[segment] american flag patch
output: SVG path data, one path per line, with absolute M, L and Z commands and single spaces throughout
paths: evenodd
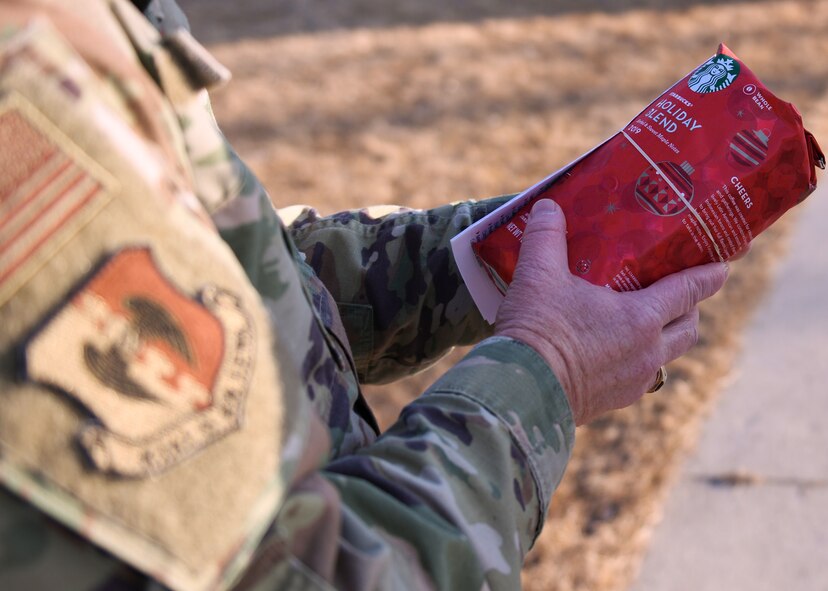
M 20 97 L 0 107 L 0 306 L 4 303 L 96 213 L 109 199 L 109 193 L 100 179 L 90 173 L 89 167 L 80 165 L 78 156 L 81 151 L 55 128 L 51 128 L 47 119 Z

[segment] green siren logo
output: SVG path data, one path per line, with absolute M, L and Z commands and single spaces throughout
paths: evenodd
M 695 92 L 700 93 L 707 93 L 716 92 L 728 87 L 738 76 L 740 72 L 740 64 L 734 59 L 722 54 L 718 54 L 700 66 L 691 76 L 688 82 L 689 88 Z

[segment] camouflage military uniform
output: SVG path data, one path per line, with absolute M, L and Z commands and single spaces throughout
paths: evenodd
M 521 343 L 489 335 L 460 278 L 448 247 L 451 237 L 503 201 L 462 202 L 428 211 L 396 210 L 383 216 L 366 209 L 322 217 L 307 207 L 276 212 L 263 188 L 225 142 L 211 116 L 205 92 L 228 75 L 188 33 L 183 16 L 171 1 L 153 1 L 142 15 L 126 0 L 5 0 L 0 6 L 0 483 L 0 589 L 278 589 L 518 588 L 521 560 L 542 527 L 547 504 L 564 471 L 574 440 L 570 409 L 555 376 L 535 352 Z M 453 346 L 483 340 L 379 436 L 359 383 L 391 381 L 433 362 Z

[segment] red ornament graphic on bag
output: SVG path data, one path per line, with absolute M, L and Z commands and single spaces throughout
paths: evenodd
M 736 134 L 733 138 L 730 143 L 728 155 L 728 160 L 737 165 L 743 167 L 752 168 L 758 166 L 767 158 L 768 152 L 769 137 L 770 133 L 766 130 L 743 130 Z
M 686 161 L 680 165 L 670 162 L 661 162 L 646 169 L 639 177 L 636 183 L 635 190 L 636 201 L 646 210 L 660 216 L 673 216 L 684 211 L 693 198 L 694 190 L 690 177 L 694 171 L 693 167 Z

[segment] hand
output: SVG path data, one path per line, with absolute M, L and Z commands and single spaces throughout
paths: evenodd
M 494 334 L 517 339 L 534 348 L 551 366 L 567 395 L 577 424 L 584 424 L 604 412 L 633 404 L 653 384 L 659 367 L 680 356 L 696 343 L 698 335 L 698 303 L 716 293 L 724 284 L 729 269 L 725 263 L 713 263 L 688 269 L 664 278 L 641 291 L 620 293 L 590 283 L 571 274 L 567 261 L 566 224 L 562 210 L 551 200 L 540 200 L 533 208 L 525 233 L 513 281 L 498 311 Z

